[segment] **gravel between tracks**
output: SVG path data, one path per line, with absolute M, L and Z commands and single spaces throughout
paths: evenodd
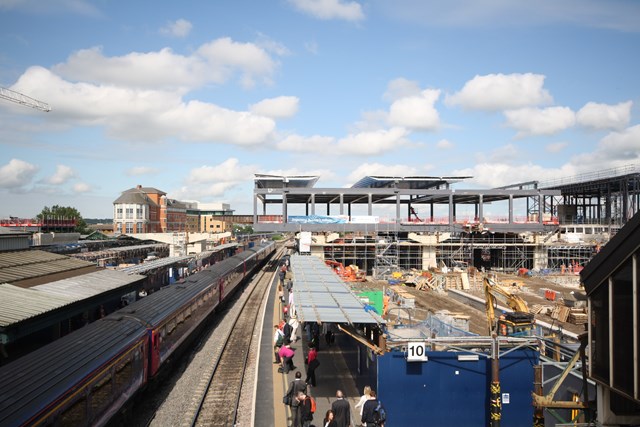
M 149 425 L 155 427 L 178 426 L 183 425 L 185 415 L 190 409 L 194 402 L 194 391 L 199 389 L 202 378 L 202 373 L 209 368 L 213 360 L 218 358 L 222 350 L 223 340 L 219 337 L 226 337 L 234 325 L 234 320 L 244 301 L 250 293 L 251 285 L 246 287 L 235 301 L 231 301 L 223 317 L 207 337 L 198 350 L 194 353 L 185 370 L 180 374 L 168 395 L 156 410 L 156 415 Z

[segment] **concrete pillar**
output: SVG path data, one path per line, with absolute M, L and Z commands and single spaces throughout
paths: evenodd
M 543 269 L 548 268 L 548 250 L 543 246 L 537 246 L 534 248 L 533 259 L 533 269 Z
M 315 215 L 315 194 L 311 194 L 311 215 Z
M 433 246 L 422 246 L 422 269 L 427 270 L 432 267 L 436 268 L 437 266 L 436 248 Z

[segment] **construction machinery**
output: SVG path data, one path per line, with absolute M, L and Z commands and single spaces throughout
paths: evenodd
M 486 305 L 486 311 L 488 322 L 490 332 L 497 335 L 508 336 L 530 336 L 533 331 L 534 315 L 529 312 L 527 303 L 519 296 L 511 292 L 488 277 L 484 277 L 484 286 Z M 510 308 L 513 312 L 506 312 L 497 318 L 495 313 L 498 305 L 498 301 L 504 304 Z
M 366 273 L 362 271 L 355 265 L 350 265 L 345 267 L 342 263 L 334 260 L 325 260 L 325 264 L 331 267 L 336 274 L 345 282 L 362 282 L 366 281 Z
M 46 103 L 35 99 L 15 91 L 2 87 L 0 87 L 0 99 L 5 99 L 12 102 L 23 105 L 46 112 L 51 111 L 51 107 Z

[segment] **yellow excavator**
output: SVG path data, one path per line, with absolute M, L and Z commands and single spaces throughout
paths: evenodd
M 533 334 L 534 315 L 529 312 L 527 303 L 520 297 L 514 294 L 488 277 L 484 277 L 484 287 L 486 303 L 486 311 L 490 333 L 495 333 L 502 336 L 529 336 Z M 506 305 L 513 311 L 504 313 L 496 319 L 495 313 L 498 303 L 498 301 Z

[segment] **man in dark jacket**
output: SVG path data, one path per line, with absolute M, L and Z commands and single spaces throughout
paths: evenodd
M 305 393 L 301 391 L 298 394 L 297 399 L 299 403 L 299 418 L 301 427 L 309 427 L 312 420 L 313 420 L 313 416 L 311 412 L 311 403 L 309 399 Z
M 363 424 L 366 423 L 367 427 L 377 427 L 381 426 L 375 416 L 375 409 L 377 408 L 378 404 L 377 396 L 375 391 L 371 389 L 370 393 L 369 398 L 363 405 L 361 421 Z
M 335 415 L 334 419 L 335 419 L 337 427 L 347 427 L 351 426 L 351 421 L 350 417 L 351 413 L 350 406 L 349 402 L 345 399 L 342 391 L 337 389 L 336 395 L 337 399 L 332 403 L 331 408 Z
M 291 409 L 292 413 L 293 421 L 292 425 L 298 427 L 302 425 L 302 421 L 300 416 L 299 405 L 299 401 L 297 398 L 300 392 L 306 394 L 306 384 L 301 378 L 302 375 L 300 371 L 295 372 L 295 378 L 292 382 L 291 380 L 287 393 L 291 398 Z

